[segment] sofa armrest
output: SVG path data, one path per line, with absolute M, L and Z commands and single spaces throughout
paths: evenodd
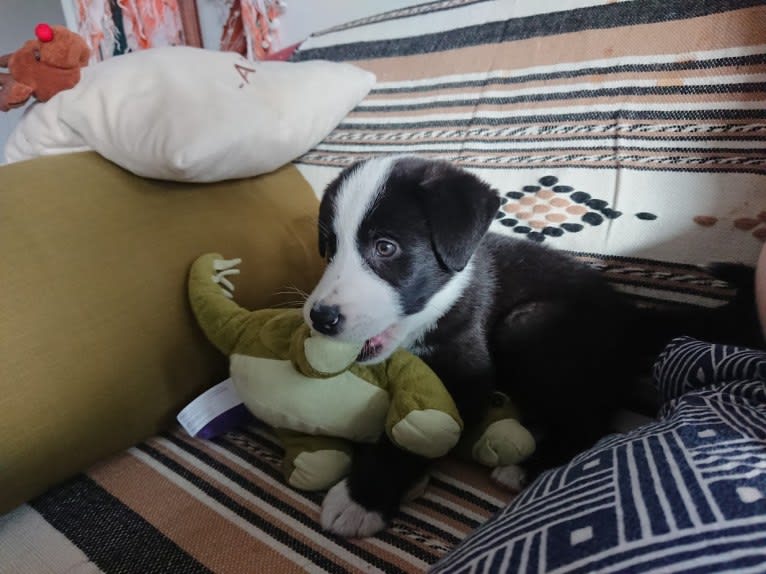
M 199 330 L 186 300 L 186 277 L 190 263 L 200 254 L 211 250 L 243 258 L 242 275 L 237 281 L 237 301 L 250 308 L 272 305 L 286 301 L 279 293 L 291 285 L 309 291 L 321 273 L 321 262 L 315 249 L 317 197 L 296 169 L 290 166 L 256 178 L 209 184 L 182 184 L 138 178 L 92 152 L 32 160 L 0 168 L 0 286 L 0 514 L 101 459 L 166 428 L 184 404 L 226 375 L 227 359 L 216 352 Z

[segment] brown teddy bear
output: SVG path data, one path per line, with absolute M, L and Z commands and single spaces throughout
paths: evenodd
M 46 24 L 38 24 L 35 29 L 35 39 L 27 41 L 20 49 L 11 54 L 0 56 L 0 66 L 8 69 L 9 73 L 0 73 L 0 111 L 7 111 L 24 105 L 30 97 L 34 96 L 38 101 L 45 102 L 59 92 L 73 87 L 80 81 L 80 69 L 89 62 L 90 51 L 85 41 L 77 34 L 62 26 L 50 26 Z

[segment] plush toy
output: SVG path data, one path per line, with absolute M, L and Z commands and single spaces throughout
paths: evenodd
M 0 112 L 23 106 L 33 95 L 38 101 L 45 102 L 61 91 L 72 88 L 80 81 L 80 69 L 87 64 L 90 56 L 90 51 L 84 40 L 77 34 L 62 26 L 50 26 L 46 24 L 39 24 L 35 29 L 35 39 L 27 41 L 20 49 L 11 54 L 0 56 L 0 67 L 9 69 L 8 73 L 0 73 Z
M 491 397 L 491 403 L 482 421 L 478 424 L 466 429 L 455 451 L 457 455 L 465 459 L 474 461 L 491 468 L 520 464 L 534 452 L 536 445 L 534 437 L 519 421 L 520 411 L 506 394 L 499 392 L 494 392 Z
M 457 444 L 462 432 L 462 422 L 451 396 L 431 369 L 417 357 L 399 349 L 386 362 L 363 367 L 355 362 L 364 345 L 338 342 L 311 331 L 298 309 L 245 310 L 232 300 L 233 285 L 227 277 L 238 272 L 239 259 L 225 260 L 218 254 L 206 254 L 194 261 L 189 274 L 188 291 L 193 312 L 206 335 L 219 350 L 230 357 L 230 373 L 236 389 L 246 407 L 258 418 L 274 427 L 285 450 L 283 471 L 290 486 L 304 490 L 319 490 L 329 488 L 349 472 L 353 442 L 374 442 L 384 431 L 398 447 L 431 459 L 443 456 Z M 534 439 L 516 420 L 512 405 L 504 398 L 494 404 L 484 424 L 469 433 L 470 439 L 458 449 L 466 455 L 488 466 L 512 464 L 520 461 L 534 450 Z

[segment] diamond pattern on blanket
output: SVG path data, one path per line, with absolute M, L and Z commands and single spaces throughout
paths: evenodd
M 559 572 L 739 571 L 743 569 L 766 572 L 766 392 L 766 353 L 680 338 L 670 344 L 655 364 L 655 378 L 667 401 L 660 420 L 623 435 L 609 436 L 565 466 L 544 474 L 511 505 L 462 544 L 453 554 L 436 566 L 434 572 L 554 571 Z
M 578 233 L 588 226 L 595 227 L 609 220 L 616 220 L 624 214 L 615 208 L 606 200 L 595 197 L 585 191 L 577 190 L 573 186 L 562 184 L 556 176 L 546 175 L 538 180 L 535 184 L 523 186 L 520 191 L 514 190 L 506 192 L 501 198 L 501 207 L 496 217 L 500 224 L 534 241 L 542 242 L 549 238 L 561 237 L 566 233 Z M 637 216 L 639 220 L 652 221 L 658 217 L 650 212 L 640 212 Z

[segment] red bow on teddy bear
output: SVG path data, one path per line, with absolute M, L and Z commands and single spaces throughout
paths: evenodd
M 20 49 L 11 54 L 0 56 L 0 67 L 8 68 L 8 73 L 0 73 L 0 111 L 5 111 L 22 106 L 33 95 L 38 101 L 45 102 L 59 92 L 74 87 L 80 79 L 80 69 L 88 63 L 90 51 L 84 40 L 77 34 L 62 26 L 50 26 L 46 24 L 38 24 L 35 29 L 35 39 L 27 41 Z

